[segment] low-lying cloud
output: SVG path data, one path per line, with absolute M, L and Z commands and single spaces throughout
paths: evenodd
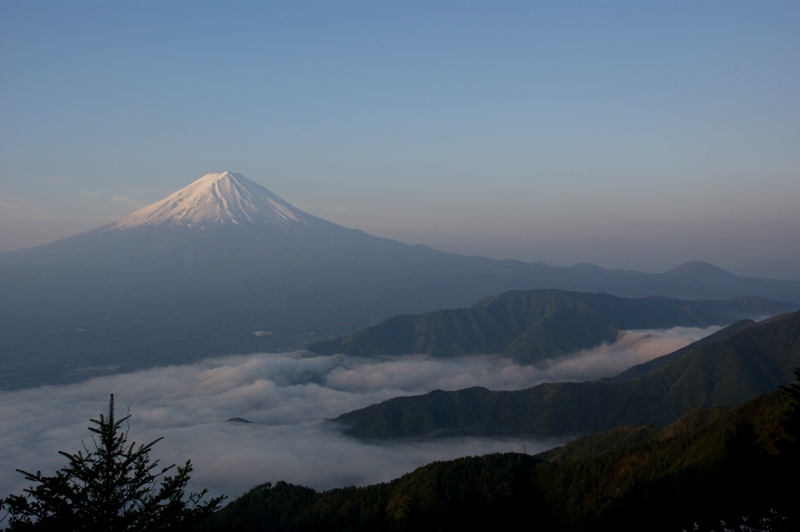
M 129 441 L 145 443 L 163 436 L 151 455 L 163 464 L 182 463 L 190 457 L 193 463 L 192 486 L 234 498 L 257 484 L 282 480 L 319 489 L 350 485 L 364 485 L 390 480 L 431 461 L 502 451 L 537 453 L 564 442 L 555 440 L 464 438 L 408 443 L 368 444 L 345 437 L 323 422 L 342 413 L 401 395 L 425 393 L 435 389 L 453 390 L 476 385 L 499 390 L 523 389 L 543 382 L 562 380 L 580 381 L 613 375 L 629 367 L 670 352 L 712 333 L 714 329 L 677 328 L 663 331 L 627 331 L 617 341 L 542 367 L 520 366 L 500 357 L 478 356 L 438 359 L 418 355 L 372 359 L 343 356 L 311 356 L 301 353 L 259 354 L 209 359 L 187 366 L 171 366 L 89 380 L 80 384 L 43 387 L 0 393 L 0 497 L 17 492 L 30 485 L 15 468 L 52 474 L 67 463 L 58 450 L 76 452 L 85 441 L 91 449 L 89 420 L 105 412 L 110 394 L 114 393 L 117 414 L 131 413 Z M 231 418 L 243 418 L 253 423 L 227 422 Z

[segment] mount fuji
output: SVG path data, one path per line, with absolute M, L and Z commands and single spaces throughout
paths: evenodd
M 728 298 L 751 294 L 800 303 L 800 282 L 740 278 L 716 268 L 692 264 L 667 274 L 646 274 L 579 265 L 571 268 L 455 254 L 381 238 L 328 222 L 298 209 L 260 185 L 235 172 L 210 173 L 161 200 L 103 227 L 43 246 L 0 254 L 0 390 L 44 384 L 76 381 L 90 376 L 152 366 L 195 361 L 202 357 L 229 354 L 294 350 L 313 342 L 356 331 L 397 315 L 468 306 L 474 301 L 512 289 L 558 288 L 576 291 L 605 291 L 621 296 L 660 295 L 689 298 Z
M 140 226 L 170 226 L 190 228 L 210 228 L 216 225 L 273 225 L 284 227 L 295 225 L 313 225 L 323 221 L 301 211 L 263 187 L 239 174 L 225 172 L 208 174 L 182 189 L 112 224 L 112 229 L 128 229 Z

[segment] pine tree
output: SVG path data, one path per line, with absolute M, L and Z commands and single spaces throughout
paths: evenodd
M 171 465 L 160 469 L 158 460 L 150 461 L 151 448 L 163 438 L 159 438 L 147 444 L 128 443 L 128 430 L 122 427 L 130 419 L 130 415 L 115 420 L 113 393 L 110 398 L 107 416 L 100 415 L 98 419 L 91 419 L 93 450 L 83 444 L 84 450 L 73 453 L 59 451 L 69 463 L 52 477 L 17 469 L 34 485 L 23 490 L 27 495 L 10 495 L 1 502 L 7 513 L 9 530 L 58 530 L 103 531 L 136 530 L 191 530 L 218 508 L 225 496 L 217 497 L 203 502 L 207 489 L 184 497 L 192 468 L 190 460 L 182 467 Z

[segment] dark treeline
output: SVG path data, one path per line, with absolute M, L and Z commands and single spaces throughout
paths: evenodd
M 800 383 L 783 390 L 762 396 L 733 409 L 696 409 L 666 428 L 626 427 L 577 439 L 566 446 L 535 456 L 516 453 L 485 455 L 429 464 L 390 482 L 370 486 L 335 489 L 322 492 L 283 482 L 258 486 L 216 513 L 215 525 L 235 530 L 314 531 L 487 529 L 559 531 L 628 530 L 720 530 L 722 520 L 734 530 L 744 517 L 753 530 L 800 530 L 800 488 L 797 480 L 800 476 L 800 406 Z

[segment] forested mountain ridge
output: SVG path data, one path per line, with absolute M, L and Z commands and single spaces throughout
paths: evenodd
M 757 397 L 737 407 L 693 410 L 663 430 L 650 426 L 629 426 L 580 438 L 560 448 L 535 456 L 516 453 L 485 455 L 429 464 L 390 482 L 362 487 L 347 487 L 322 492 L 281 482 L 260 485 L 232 502 L 217 514 L 215 524 L 235 530 L 319 531 L 334 530 L 461 530 L 472 527 L 508 530 L 530 529 L 548 532 L 633 531 L 661 531 L 686 529 L 715 530 L 723 519 L 733 526 L 744 516 L 753 526 L 762 518 L 772 519 L 769 530 L 795 530 L 800 524 L 800 512 L 795 503 L 800 494 L 794 475 L 800 471 L 795 427 L 800 414 L 796 400 L 779 391 Z
M 547 383 L 518 391 L 493 391 L 477 387 L 447 392 L 439 390 L 422 395 L 396 398 L 344 414 L 332 420 L 348 434 L 359 438 L 384 439 L 469 434 L 543 437 L 592 433 L 630 424 L 649 424 L 664 426 L 676 420 L 686 411 L 701 406 L 731 406 L 789 383 L 792 378 L 792 368 L 800 366 L 800 311 L 781 315 L 751 325 L 736 323 L 730 331 L 720 331 L 717 341 L 709 343 L 702 340 L 669 363 L 640 376 L 575 383 L 567 382 Z
M 759 297 L 743 297 L 727 300 L 681 300 L 663 297 L 624 298 L 602 293 L 581 293 L 547 289 L 527 291 L 511 291 L 485 299 L 468 308 L 435 311 L 422 314 L 396 316 L 377 325 L 333 340 L 313 344 L 308 348 L 311 352 L 326 354 L 339 353 L 362 356 L 422 353 L 442 357 L 476 353 L 502 353 L 520 363 L 536 363 L 614 341 L 622 330 L 725 325 L 744 317 L 763 317 L 797 309 L 797 304 L 778 302 Z

